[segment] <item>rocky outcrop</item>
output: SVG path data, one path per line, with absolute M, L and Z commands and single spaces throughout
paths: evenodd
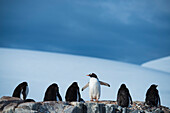
M 170 113 L 170 109 L 162 106 L 158 108 L 154 107 L 150 108 L 150 107 L 145 106 L 143 102 L 134 102 L 134 104 L 130 107 L 126 109 L 127 108 L 122 108 L 117 105 L 116 102 L 112 101 L 106 101 L 94 102 L 86 101 L 85 103 L 79 102 L 70 102 L 72 103 L 62 102 L 51 101 L 41 102 L 25 102 L 22 100 L 18 98 L 10 97 L 4 97 L 0 98 L 0 112 L 5 113 L 119 113 L 123 112 L 132 113 L 152 113 L 150 112 L 159 113 Z

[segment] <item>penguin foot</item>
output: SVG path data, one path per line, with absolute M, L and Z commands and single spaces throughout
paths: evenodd
M 98 99 L 96 99 L 96 102 L 98 102 Z

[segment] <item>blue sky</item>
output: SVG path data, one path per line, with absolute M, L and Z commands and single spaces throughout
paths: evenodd
M 137 64 L 141 64 L 147 61 L 162 57 L 169 56 L 170 54 L 170 7 L 169 9 L 170 1 L 168 0 L 105 0 L 36 0 L 0 0 L 0 47 L 6 47 L 13 48 L 37 50 L 64 53 L 87 56 L 102 58 Z

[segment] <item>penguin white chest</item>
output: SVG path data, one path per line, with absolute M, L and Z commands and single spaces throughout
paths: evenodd
M 22 89 L 20 93 L 20 97 L 23 101 L 24 99 L 23 93 L 26 93 L 25 94 L 25 97 L 26 99 L 29 91 L 29 89 L 27 85 L 25 91 L 25 92 L 22 92 L 25 90 Z
M 94 78 L 90 78 L 89 87 L 89 95 L 91 99 L 99 99 L 100 97 L 100 83 L 98 79 Z

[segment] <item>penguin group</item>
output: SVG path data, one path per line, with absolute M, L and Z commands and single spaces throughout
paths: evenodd
M 86 75 L 90 77 L 90 80 L 81 90 L 82 91 L 88 87 L 89 87 L 89 96 L 91 101 L 94 101 L 98 102 L 101 94 L 101 85 L 103 85 L 109 87 L 111 86 L 107 83 L 99 80 L 99 79 L 95 73 L 91 73 L 91 74 Z M 121 84 L 120 88 L 118 89 L 117 98 L 117 102 L 118 106 L 124 107 L 128 107 L 133 104 L 132 98 L 130 94 L 129 90 L 125 84 Z M 146 93 L 145 104 L 152 107 L 157 107 L 161 106 L 161 104 L 158 90 L 156 89 L 158 85 L 152 84 Z M 81 97 L 80 91 L 79 87 L 77 82 L 73 82 L 68 88 L 66 91 L 65 98 L 66 102 L 74 102 L 72 101 L 81 102 L 85 102 Z M 63 100 L 59 92 L 59 86 L 55 83 L 53 83 L 46 89 L 43 101 L 63 101 Z M 12 97 L 15 97 L 20 98 L 26 102 L 36 102 L 32 99 L 27 99 L 28 91 L 29 93 L 28 83 L 26 82 L 22 82 L 15 88 L 13 92 Z

